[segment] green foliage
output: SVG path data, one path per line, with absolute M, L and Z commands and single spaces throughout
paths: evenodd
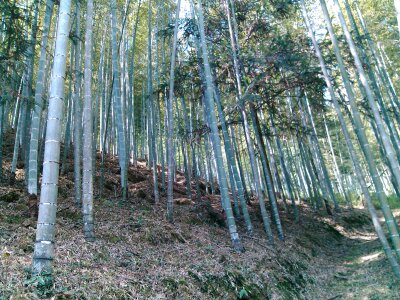
M 319 110 L 324 107 L 323 96 L 325 84 L 319 74 L 320 70 L 303 27 L 295 26 L 299 16 L 296 5 L 291 1 L 282 0 L 257 2 L 246 0 L 234 2 L 240 48 L 240 63 L 244 89 L 251 86 L 244 100 L 258 102 L 262 105 L 266 105 L 276 114 L 280 114 L 276 118 L 284 128 L 299 129 L 298 124 L 292 124 L 293 120 L 288 120 L 288 114 L 283 110 L 279 111 L 275 108 L 280 106 L 279 99 L 286 96 L 288 90 L 292 90 L 298 87 L 306 91 L 312 101 L 312 106 Z M 230 48 L 231 48 L 227 26 L 226 13 L 219 1 L 210 1 L 205 8 L 205 13 L 207 26 L 206 33 L 210 48 L 210 62 L 215 70 L 216 82 L 219 88 L 223 93 L 224 109 L 234 110 L 236 106 L 236 86 L 232 77 L 233 65 Z M 181 62 L 176 72 L 176 94 L 186 96 L 189 87 L 194 87 L 195 99 L 201 98 L 202 86 L 198 65 L 199 61 L 194 47 L 197 34 L 197 27 L 188 19 L 185 26 L 185 34 L 181 36 L 180 44 L 187 59 Z M 231 117 L 235 122 L 238 118 L 238 113 L 233 111 Z
M 5 221 L 6 223 L 13 224 L 21 224 L 23 222 L 24 218 L 23 216 L 16 214 L 12 214 L 14 215 L 10 215 L 6 216 Z
M 353 206 L 357 206 L 362 205 L 362 202 L 363 200 L 357 193 L 349 191 L 348 190 L 347 195 L 348 197 Z M 339 204 L 343 206 L 347 206 L 348 204 L 345 198 L 342 194 L 338 193 L 335 193 L 335 196 Z
M 0 10 L 2 14 L 2 30 L 6 36 L 6 42 L 1 45 L 0 51 L 0 62 L 8 60 L 17 60 L 21 58 L 25 53 L 28 43 L 24 38 L 26 36 L 26 32 L 24 28 L 26 22 L 30 22 L 26 18 L 27 11 L 24 7 L 20 5 L 15 1 L 0 1 Z
M 396 209 L 400 208 L 400 199 L 394 194 L 390 194 L 392 195 L 387 196 L 387 201 L 391 209 Z M 371 195 L 371 196 L 373 204 L 376 209 L 380 209 L 380 203 L 376 194 L 375 193 Z
M 363 14 L 370 33 L 372 34 L 371 38 L 377 42 L 381 42 L 390 60 L 389 73 L 393 76 L 400 67 L 398 56 L 399 52 L 398 51 L 400 44 L 398 27 L 397 26 L 396 13 L 393 0 L 382 0 L 378 1 L 370 0 L 364 0 L 362 1 L 357 1 Z M 397 89 L 398 87 L 398 80 L 394 80 L 393 82 Z
M 27 269 L 28 276 L 24 283 L 25 286 L 28 291 L 30 291 L 40 298 L 46 298 L 50 297 L 54 295 L 54 279 L 51 273 L 46 272 L 36 275 L 31 275 L 30 269 Z
M 343 163 L 338 166 L 339 168 L 340 173 L 343 174 L 351 174 L 352 172 L 352 167 L 350 163 Z
M 13 191 L 10 192 L 5 194 L 4 194 L 0 196 L 0 201 L 7 202 L 7 203 L 16 202 L 19 198 L 19 194 Z
M 2 89 L 6 89 L 12 85 L 18 84 L 18 74 L 20 74 L 24 64 L 22 61 L 29 45 L 25 28 L 29 22 L 26 6 L 19 5 L 18 1 L 6 1 L 0 1 L 0 9 L 2 20 L 0 33 L 2 37 L 2 42 L 0 45 L 0 74 L 2 74 Z M 17 88 L 8 91 L 9 95 L 17 93 Z M 11 85 L 5 85 L 6 82 Z

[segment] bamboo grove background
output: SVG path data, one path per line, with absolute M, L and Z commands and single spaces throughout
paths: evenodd
M 399 29 L 396 17 L 399 1 L 302 1 L 232 1 L 160 1 L 154 0 L 98 1 L 9 0 L 1 2 L 0 57 L 0 161 L 2 177 L 14 183 L 19 160 L 23 162 L 27 192 L 30 198 L 40 202 L 32 272 L 39 273 L 51 270 L 54 250 L 58 176 L 66 171 L 68 155 L 74 157 L 74 199 L 77 206 L 82 207 L 83 228 L 86 240 L 94 241 L 96 224 L 93 218 L 93 202 L 103 194 L 105 155 L 118 156 L 120 171 L 120 194 L 123 199 L 129 198 L 127 168 L 145 160 L 152 173 L 155 206 L 166 196 L 167 220 L 174 221 L 173 183 L 178 170 L 184 172 L 188 198 L 199 201 L 201 184 L 208 194 L 219 194 L 233 248 L 240 252 L 244 249 L 237 229 L 237 220 L 243 219 L 248 234 L 252 234 L 253 227 L 248 208 L 250 201 L 257 200 L 268 242 L 273 245 L 276 239 L 284 241 L 285 233 L 281 224 L 279 206 L 297 222 L 301 221 L 301 205 L 309 205 L 315 211 L 324 210 L 329 214 L 339 213 L 343 207 L 364 206 L 369 210 L 377 234 L 396 277 L 400 279 L 400 235 L 392 211 L 400 202 L 400 154 L 398 80 Z M 2 143 L 8 131 L 14 134 L 14 150 L 9 172 L 4 173 Z M 96 159 L 101 159 L 100 176 L 96 176 Z M 379 222 L 376 209 L 383 212 L 384 224 Z M 196 191 L 192 191 L 191 182 L 195 182 Z

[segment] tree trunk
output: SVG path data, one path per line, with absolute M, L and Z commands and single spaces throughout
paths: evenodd
M 51 85 L 49 93 L 49 101 L 45 147 L 41 193 L 34 251 L 33 258 L 32 273 L 37 274 L 45 272 L 51 272 L 52 262 L 54 258 L 55 227 L 56 219 L 59 167 L 61 126 L 63 117 L 64 81 L 66 68 L 66 60 L 68 48 L 69 27 L 70 19 L 71 0 L 61 0 L 60 5 L 53 65 L 52 72 Z
M 84 99 L 83 122 L 83 178 L 82 182 L 83 190 L 82 207 L 84 231 L 85 240 L 94 241 L 93 209 L 93 164 L 92 160 L 93 134 L 92 98 L 92 42 L 93 20 L 93 0 L 88 0 L 87 3 L 86 24 L 85 45 L 84 77 Z

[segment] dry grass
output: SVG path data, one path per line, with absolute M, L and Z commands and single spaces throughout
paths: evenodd
M 39 284 L 33 280 L 28 281 L 33 249 L 36 220 L 29 218 L 20 176 L 14 187 L 9 187 L 4 182 L 0 188 L 0 196 L 14 191 L 18 197 L 11 201 L 0 201 L 0 299 L 34 299 L 50 297 L 57 299 L 283 299 L 327 299 L 338 295 L 344 299 L 351 299 L 351 295 L 342 284 L 337 291 L 334 287 L 343 280 L 336 276 L 344 270 L 348 273 L 354 257 L 348 254 L 356 249 L 361 256 L 365 256 L 360 243 L 367 241 L 362 237 L 368 237 L 372 251 L 379 251 L 371 226 L 363 211 L 345 212 L 339 216 L 329 217 L 323 213 L 315 215 L 304 205 L 300 206 L 302 220 L 300 224 L 296 224 L 282 212 L 282 219 L 286 237 L 285 242 L 276 241 L 275 247 L 268 246 L 256 205 L 250 208 L 256 233 L 250 237 L 243 231 L 244 225 L 239 221 L 240 234 L 246 250 L 243 254 L 232 251 L 228 230 L 209 214 L 206 203 L 210 201 L 217 216 L 219 212 L 218 197 L 203 197 L 200 203 L 175 206 L 175 224 L 165 222 L 165 197 L 157 207 L 152 198 L 151 174 L 143 164 L 129 171 L 135 180 L 129 184 L 130 197 L 127 202 L 121 202 L 118 187 L 119 180 L 117 159 L 107 159 L 106 170 L 105 196 L 95 198 L 95 210 L 96 241 L 90 244 L 83 239 L 81 213 L 73 205 L 73 172 L 70 168 L 60 180 L 60 193 L 57 219 L 56 254 L 53 284 L 43 289 L 33 288 Z M 357 271 L 364 265 L 379 262 L 379 268 L 370 270 L 384 277 L 384 283 L 378 287 L 397 296 L 398 290 L 384 288 L 391 276 L 387 263 L 378 252 L 373 258 L 357 258 Z M 178 179 L 182 184 L 175 187 L 176 198 L 184 197 L 184 181 L 181 175 Z M 368 268 L 360 273 L 367 274 Z

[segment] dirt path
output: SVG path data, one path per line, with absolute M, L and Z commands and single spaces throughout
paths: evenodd
M 400 299 L 400 291 L 399 284 L 394 277 L 378 240 L 374 232 L 373 228 L 370 224 L 365 226 L 353 228 L 346 228 L 342 232 L 344 236 L 340 241 L 326 252 L 328 263 L 324 266 L 319 276 L 322 286 L 314 291 L 311 296 L 312 299 L 327 299 L 331 300 L 336 299 L 377 299 Z

